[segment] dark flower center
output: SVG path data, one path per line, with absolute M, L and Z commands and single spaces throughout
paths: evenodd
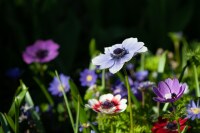
M 123 56 L 128 53 L 124 48 L 117 48 L 112 52 L 114 53 L 110 55 L 114 58 L 119 58 Z
M 172 122 L 169 122 L 166 127 L 168 128 L 166 129 L 175 130 L 177 129 L 177 124 Z
M 174 93 L 171 94 L 172 99 L 178 98 L 176 97 L 178 96 Z
M 114 106 L 114 103 L 109 101 L 104 101 L 106 102 L 102 103 L 101 107 L 104 109 L 108 109 Z
M 48 50 L 45 50 L 41 49 L 36 52 L 36 56 L 41 59 L 45 58 L 48 54 Z

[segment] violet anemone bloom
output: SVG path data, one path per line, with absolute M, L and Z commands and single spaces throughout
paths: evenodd
M 57 44 L 51 40 L 45 40 L 47 41 L 42 40 L 38 40 L 32 45 L 27 47 L 25 51 L 24 51 L 22 56 L 24 61 L 26 62 L 24 63 L 30 64 L 34 62 L 45 63 L 50 61 L 54 59 L 58 56 L 58 53 L 59 45 Z
M 145 71 L 137 71 L 135 74 L 135 76 L 136 80 L 140 81 L 144 81 L 148 76 L 148 74 L 149 74 L 147 70 L 143 70 Z
M 127 62 L 132 59 L 132 57 L 136 55 L 138 53 L 146 52 L 147 51 L 147 47 L 145 47 L 143 42 L 138 42 L 137 38 L 128 38 L 123 41 L 122 44 L 116 44 L 110 47 L 106 47 L 104 51 L 105 54 L 101 54 L 96 57 L 92 59 L 92 63 L 99 66 L 99 69 L 104 69 L 109 68 L 109 71 L 113 74 L 119 71 L 123 66 L 125 62 Z
M 85 70 L 80 73 L 80 81 L 82 86 L 88 86 L 89 87 L 95 84 L 97 79 L 97 76 L 94 70 L 85 69 Z
M 64 87 L 64 92 L 68 92 L 70 87 L 69 82 L 69 77 L 64 75 L 65 74 L 61 74 L 59 75 L 61 82 L 62 83 L 60 83 L 59 79 L 55 76 L 53 80 L 50 84 L 50 86 L 48 90 L 50 91 L 52 95 L 61 96 L 62 96 L 62 90 L 63 88 L 61 87 Z
M 101 96 L 100 95 L 99 101 L 95 99 L 90 99 L 86 105 L 86 107 L 90 108 L 96 112 L 98 112 L 106 114 L 113 114 L 123 112 L 127 107 L 127 103 L 126 105 L 127 100 L 125 99 L 121 99 L 121 96 L 119 95 L 114 96 L 111 94 L 105 94 Z
M 162 81 L 158 83 L 158 87 L 153 87 L 153 92 L 158 96 L 153 98 L 153 99 L 158 102 L 164 102 L 162 103 L 169 102 L 174 102 L 180 98 L 183 94 L 185 90 L 186 86 L 186 84 L 179 83 L 178 79 L 174 78 L 175 79 L 171 79 L 169 78 L 164 81 Z
M 197 118 L 200 119 L 200 110 L 199 101 L 198 99 L 197 103 L 196 105 L 194 101 L 190 101 L 190 105 L 189 103 L 187 107 L 187 111 L 188 115 L 187 113 L 187 118 L 189 118 L 193 120 Z

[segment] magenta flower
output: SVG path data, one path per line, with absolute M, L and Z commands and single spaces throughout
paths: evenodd
M 132 57 L 139 53 L 142 53 L 147 51 L 147 47 L 145 47 L 143 42 L 138 42 L 137 38 L 127 38 L 129 39 L 125 39 L 121 44 L 116 44 L 110 47 L 105 48 L 104 53 L 105 54 L 101 54 L 96 57 L 92 59 L 92 63 L 95 65 L 99 66 L 99 69 L 104 69 L 109 68 L 109 71 L 113 74 L 117 73 L 123 66 L 124 64 L 132 59 Z
M 50 61 L 54 59 L 58 56 L 58 53 L 59 45 L 57 44 L 51 40 L 45 40 L 47 41 L 42 40 L 38 40 L 32 45 L 27 47 L 25 51 L 24 51 L 22 56 L 24 61 L 26 62 L 24 63 L 30 64 L 34 62 L 45 63 Z
M 183 94 L 185 90 L 186 86 L 185 82 L 184 84 L 179 83 L 178 79 L 171 79 L 169 78 L 164 81 L 162 81 L 158 83 L 158 87 L 153 87 L 153 92 L 158 96 L 153 98 L 153 99 L 158 102 L 164 102 L 162 103 L 169 102 L 173 102 L 179 99 Z
M 94 70 L 85 69 L 85 70 L 80 73 L 80 81 L 82 86 L 88 86 L 89 87 L 95 84 L 97 79 L 97 76 Z

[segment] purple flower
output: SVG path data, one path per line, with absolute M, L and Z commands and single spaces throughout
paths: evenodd
M 51 40 L 45 40 L 47 41 L 42 40 L 38 40 L 32 45 L 27 47 L 25 51 L 24 51 L 22 56 L 24 61 L 26 62 L 24 63 L 30 64 L 34 62 L 45 63 L 50 61 L 54 59 L 58 56 L 58 51 L 59 45 L 54 42 Z
M 146 70 L 142 71 L 139 71 L 135 73 L 135 76 L 136 80 L 141 81 L 145 80 L 146 79 L 148 75 L 148 71 Z
M 144 90 L 154 86 L 154 82 L 146 81 L 142 81 L 144 82 L 140 82 L 138 86 L 139 91 L 140 90 Z
M 62 96 L 62 90 L 63 88 L 61 87 L 64 87 L 64 91 L 67 92 L 68 92 L 70 87 L 69 82 L 69 77 L 64 75 L 65 74 L 61 74 L 59 75 L 62 85 L 60 83 L 59 79 L 56 77 L 55 76 L 53 80 L 50 84 L 50 86 L 48 90 L 50 91 L 52 95 Z
M 80 73 L 80 81 L 82 86 L 88 86 L 89 87 L 95 84 L 97 79 L 97 76 L 94 70 L 85 69 L 85 70 Z
M 179 83 L 178 79 L 174 78 L 175 79 L 172 79 L 169 78 L 164 81 L 162 81 L 158 83 L 158 87 L 153 87 L 153 92 L 158 96 L 153 98 L 153 99 L 158 102 L 164 102 L 162 103 L 169 102 L 173 102 L 179 99 L 183 94 L 185 90 L 186 86 L 185 82 L 184 84 Z
M 194 101 L 190 101 L 190 105 L 189 103 L 187 107 L 187 111 L 188 115 L 187 113 L 187 118 L 189 118 L 193 120 L 197 118 L 200 119 L 200 112 L 199 101 L 198 99 L 197 103 L 196 105 Z
M 112 89 L 114 95 L 116 95 L 120 94 L 122 98 L 128 97 L 127 96 L 127 90 L 124 84 L 124 83 L 119 80 L 112 86 L 111 90 Z
M 129 61 L 134 56 L 138 53 L 146 52 L 147 51 L 147 47 L 145 47 L 143 42 L 138 42 L 137 38 L 128 38 L 123 41 L 122 44 L 116 44 L 110 47 L 106 47 L 104 51 L 105 54 L 101 54 L 98 56 L 92 59 L 92 63 L 95 65 L 99 65 L 100 67 L 100 69 L 104 69 L 109 68 L 109 71 L 114 74 L 115 73 L 117 72 L 123 67 L 124 63 Z

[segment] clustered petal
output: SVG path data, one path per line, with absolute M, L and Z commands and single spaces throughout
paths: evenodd
M 80 81 L 82 86 L 86 86 L 90 87 L 96 83 L 97 77 L 97 76 L 94 70 L 85 69 L 85 70 L 80 73 Z
M 53 80 L 50 84 L 50 86 L 48 90 L 50 91 L 52 95 L 61 96 L 62 96 L 62 90 L 60 89 L 63 89 L 62 86 L 63 88 L 64 86 L 64 91 L 67 92 L 68 92 L 70 88 L 69 81 L 70 78 L 69 77 L 64 75 L 65 74 L 61 74 L 59 75 L 61 82 L 61 84 L 58 78 L 56 77 L 55 76 Z
M 100 96 L 99 100 L 94 99 L 90 99 L 86 105 L 86 107 L 93 109 L 96 112 L 98 112 L 106 114 L 111 114 L 123 112 L 126 108 L 127 106 L 126 102 L 128 101 L 125 99 L 121 99 L 121 95 L 118 95 L 114 96 L 111 94 L 105 94 L 101 96 Z
M 158 96 L 153 98 L 153 99 L 158 102 L 173 102 L 179 99 L 183 94 L 185 90 L 185 89 L 187 86 L 184 82 L 184 84 L 179 83 L 178 79 L 174 78 L 175 79 L 172 79 L 169 78 L 164 81 L 162 81 L 158 83 L 158 87 L 153 87 L 153 92 Z
M 98 65 L 100 69 L 104 69 L 109 68 L 109 71 L 114 74 L 115 73 L 117 72 L 123 67 L 124 63 L 129 61 L 134 56 L 139 53 L 145 52 L 147 51 L 147 47 L 145 47 L 143 42 L 138 42 L 137 38 L 128 38 L 123 41 L 122 44 L 116 44 L 110 47 L 106 47 L 104 51 L 104 54 L 101 54 L 91 60 L 94 65 Z
M 24 51 L 22 55 L 23 59 L 26 62 L 24 63 L 30 64 L 34 62 L 45 63 L 50 61 L 54 59 L 58 56 L 58 53 L 59 45 L 52 40 L 45 40 L 47 41 L 42 40 L 38 40 L 32 45 L 27 47 L 25 51 Z
M 194 101 L 190 101 L 190 102 L 187 107 L 187 118 L 188 118 L 193 120 L 197 118 L 198 119 L 200 119 L 200 112 L 199 101 L 198 99 L 197 103 L 196 105 Z

